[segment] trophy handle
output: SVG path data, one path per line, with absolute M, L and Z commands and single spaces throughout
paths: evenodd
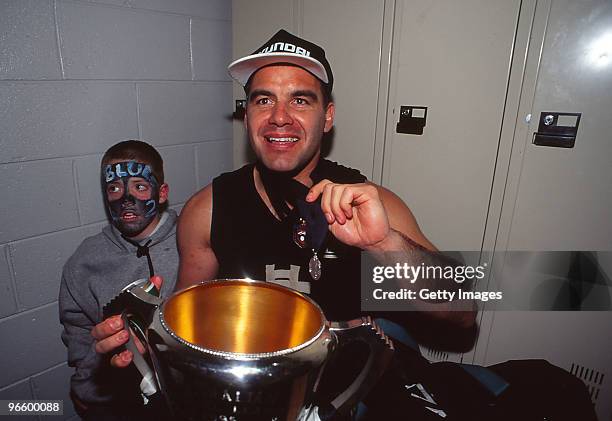
M 126 291 L 130 295 L 133 297 L 133 302 L 139 304 L 132 306 L 132 312 L 128 312 L 127 309 L 122 312 L 121 316 L 125 326 L 129 326 L 146 348 L 149 348 L 145 331 L 151 322 L 154 311 L 159 307 L 163 301 L 158 297 L 137 286 Z M 150 397 L 160 390 L 154 369 L 148 363 L 144 357 L 139 351 L 131 334 L 124 347 L 133 353 L 133 362 L 143 378 L 140 384 L 140 388 L 143 394 Z
M 337 336 L 339 346 L 343 346 L 348 343 L 356 341 L 363 342 L 369 347 L 369 355 L 364 367 L 352 383 L 331 402 L 332 414 L 328 414 L 324 417 L 319 414 L 322 420 L 337 412 L 344 413 L 356 405 L 370 390 L 382 375 L 393 354 L 393 343 L 375 323 L 369 316 L 343 322 L 329 322 L 329 330 Z

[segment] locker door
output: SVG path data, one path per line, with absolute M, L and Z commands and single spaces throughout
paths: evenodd
M 516 133 L 509 168 L 499 227 L 487 227 L 487 231 L 496 232 L 495 249 L 501 253 L 505 250 L 543 250 L 592 251 L 592 269 L 580 279 L 589 282 L 596 276 L 599 281 L 594 290 L 599 301 L 612 299 L 612 174 L 612 94 L 612 2 L 600 0 L 581 1 L 554 0 L 538 2 L 529 52 Z M 491 334 L 477 346 L 476 363 L 490 364 L 516 358 L 544 358 L 578 376 L 587 384 L 601 420 L 612 420 L 612 311 L 528 312 L 496 312 L 483 318 L 483 330 Z M 533 143 L 542 112 L 582 112 L 574 148 L 539 146 Z M 529 262 L 546 273 L 559 274 L 561 262 Z M 537 292 L 542 285 L 538 282 L 526 283 L 516 279 L 526 297 Z M 561 290 L 549 289 L 550 296 L 557 296 Z
M 481 250 L 501 128 L 514 41 L 521 4 L 519 0 L 487 0 L 451 1 L 404 0 L 397 1 L 393 47 L 393 60 L 389 98 L 390 104 L 383 167 L 383 184 L 399 195 L 411 207 L 424 233 L 442 250 Z M 422 135 L 396 133 L 396 127 L 402 105 L 427 107 L 426 124 Z

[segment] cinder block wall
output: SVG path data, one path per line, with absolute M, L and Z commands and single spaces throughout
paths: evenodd
M 158 147 L 164 158 L 172 206 L 178 210 L 193 192 L 210 182 L 214 175 L 232 168 L 231 83 L 225 69 L 231 57 L 231 2 L 224 0 L 109 0 L 87 1 L 49 0 L 0 0 L 0 258 L 0 399 L 65 399 L 65 420 L 75 416 L 68 398 L 68 380 L 71 370 L 66 364 L 66 350 L 60 339 L 57 300 L 61 267 L 83 238 L 99 231 L 106 222 L 99 185 L 99 163 L 102 153 L 116 141 L 134 138 L 146 140 Z

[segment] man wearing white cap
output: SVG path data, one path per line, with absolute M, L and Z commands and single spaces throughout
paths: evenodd
M 360 315 L 360 252 L 367 251 L 377 254 L 388 251 L 424 254 L 436 249 L 422 233 L 408 207 L 393 192 L 369 182 L 357 171 L 323 159 L 321 150 L 324 134 L 332 130 L 335 108 L 332 98 L 333 74 L 322 47 L 281 30 L 252 54 L 229 64 L 229 74 L 245 88 L 247 104 L 244 122 L 257 162 L 220 176 L 190 199 L 183 210 L 178 230 L 180 264 L 177 288 L 182 288 L 205 279 L 246 277 L 280 283 L 308 294 L 319 303 L 329 319 L 345 319 Z M 472 325 L 474 318 L 473 312 L 444 312 L 432 313 L 433 317 L 446 318 L 460 325 Z

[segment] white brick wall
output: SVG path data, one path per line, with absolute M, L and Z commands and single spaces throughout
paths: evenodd
M 105 222 L 98 172 L 101 155 L 112 144 L 125 139 L 142 139 L 156 146 L 164 158 L 172 208 L 180 210 L 187 198 L 221 172 L 232 169 L 231 83 L 225 69 L 231 57 L 231 2 L 224 0 L 3 0 L 0 4 L 0 190 L 0 338 L 0 399 L 65 399 L 65 420 L 75 417 L 68 395 L 68 378 L 72 370 L 66 366 L 66 352 L 59 336 L 61 328 L 57 312 L 57 298 L 62 264 L 85 236 L 98 232 Z

